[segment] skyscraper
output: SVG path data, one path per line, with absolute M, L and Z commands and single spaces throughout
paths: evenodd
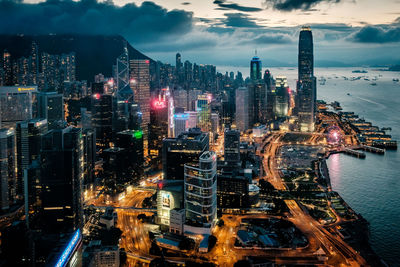
M 15 133 L 13 129 L 8 129 L 4 128 L 0 130 L 0 208 L 3 210 L 7 210 L 14 199 L 15 195 L 15 189 L 16 183 L 15 179 L 16 175 L 15 170 Z
M 163 155 L 162 159 L 163 163 L 163 167 L 164 179 L 169 180 L 183 180 L 184 176 L 184 164 L 198 161 L 200 155 L 205 151 L 209 150 L 209 137 L 208 133 L 204 133 L 198 128 L 193 128 L 186 132 L 182 133 L 175 138 L 167 138 L 163 140 Z
M 40 151 L 41 147 L 41 137 L 47 132 L 48 128 L 47 119 L 34 119 L 16 123 L 16 129 L 17 151 L 17 183 L 16 194 L 23 195 L 24 181 L 23 183 L 24 172 L 35 160 L 39 160 Z
M 209 94 L 202 94 L 204 95 L 199 95 L 197 100 L 196 103 L 196 109 L 198 116 L 198 126 L 202 131 L 207 132 L 211 130 L 211 107 L 210 109 L 211 95 Z
M 252 59 L 250 63 L 250 77 L 252 81 L 259 80 L 263 79 L 262 78 L 262 63 L 260 59 L 256 54 Z
M 314 74 L 313 40 L 312 32 L 310 27 L 302 27 L 299 38 L 298 68 L 297 95 L 297 109 L 300 131 L 313 131 L 315 118 L 316 94 L 316 80 Z
M 33 101 L 37 92 L 37 87 L 35 86 L 26 87 L 20 86 L 9 86 L 5 87 L 0 87 L 0 119 L 3 124 L 3 128 L 5 124 L 10 124 L 11 127 L 15 127 L 15 123 L 19 121 L 30 120 L 33 116 Z
M 49 129 L 53 129 L 57 127 L 57 125 L 60 121 L 64 121 L 64 104 L 63 95 L 56 92 L 40 92 L 38 99 L 38 109 L 39 117 L 47 119 Z
M 276 79 L 276 86 L 274 102 L 273 109 L 274 117 L 277 118 L 283 118 L 287 116 L 288 115 L 289 105 L 289 89 L 287 81 L 287 78 L 284 76 L 277 76 Z
M 143 133 L 144 157 L 148 155 L 148 129 L 150 121 L 150 73 L 149 69 L 150 61 L 151 60 L 133 59 L 129 61 L 130 63 L 131 89 L 132 88 L 134 92 L 135 103 L 136 102 L 139 104 L 142 115 L 141 126 Z
M 236 114 L 235 119 L 237 128 L 241 131 L 245 131 L 250 128 L 249 127 L 249 95 L 248 88 L 246 87 L 241 87 L 236 90 Z
M 209 151 L 205 151 L 199 158 L 199 164 L 185 164 L 184 168 L 185 174 L 184 187 L 186 216 L 185 231 L 197 234 L 210 234 L 214 225 L 216 220 L 217 202 L 217 167 L 216 169 L 217 161 L 215 152 Z
M 95 130 L 96 134 L 96 146 L 100 147 L 100 152 L 104 149 L 108 148 L 112 139 L 112 117 L 113 113 L 112 102 L 112 95 L 102 94 L 103 83 L 97 84 L 95 83 L 91 85 L 94 92 L 91 99 L 92 125 Z
M 224 135 L 224 160 L 229 163 L 236 163 L 240 162 L 240 132 L 236 130 L 234 130 L 226 129 Z
M 84 161 L 82 131 L 80 128 L 67 127 L 69 128 L 53 130 L 44 135 L 42 139 L 42 147 L 40 161 L 42 185 L 43 190 L 42 193 L 43 229 L 50 232 L 63 233 L 80 228 L 83 224 L 82 193 L 83 171 Z

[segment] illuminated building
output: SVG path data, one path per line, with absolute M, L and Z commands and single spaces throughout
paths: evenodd
M 84 161 L 82 162 L 84 163 L 83 168 L 83 183 L 84 189 L 92 183 L 94 182 L 94 173 L 96 157 L 96 146 L 95 133 L 93 129 L 82 129 L 83 149 L 83 157 Z
M 16 190 L 17 195 L 22 195 L 24 191 L 24 170 L 28 168 L 32 162 L 39 159 L 40 152 L 41 146 L 41 137 L 47 132 L 48 128 L 48 124 L 46 119 L 34 119 L 25 121 L 22 122 L 18 122 L 16 126 L 17 162 L 17 186 Z
M 267 69 L 264 74 L 264 82 L 266 87 L 267 93 L 267 102 L 266 106 L 267 120 L 269 120 L 273 119 L 273 108 L 275 101 L 275 88 L 274 79 L 271 74 L 269 70 Z
M 253 81 L 261 80 L 262 78 L 262 63 L 258 56 L 255 55 L 252 59 L 250 63 L 250 79 Z
M 235 164 L 240 162 L 240 132 L 236 130 L 234 130 L 226 129 L 224 135 L 224 161 L 226 162 Z
M 143 173 L 144 154 L 143 141 L 143 132 L 140 130 L 126 130 L 116 134 L 116 141 L 115 143 L 116 147 L 123 148 L 128 155 L 128 159 L 126 163 L 128 164 L 128 168 L 132 171 L 134 177 L 138 179 Z M 129 180 L 132 180 L 132 175 L 126 178 Z
M 170 226 L 170 212 L 174 209 L 179 209 L 183 208 L 183 181 L 168 181 L 164 180 L 158 184 L 157 193 L 157 220 L 161 225 Z
M 203 94 L 205 95 L 199 95 L 197 100 L 196 103 L 196 109 L 198 117 L 198 126 L 202 131 L 207 132 L 211 131 L 211 111 L 210 104 L 212 95 L 208 94 Z
M 14 84 L 13 74 L 12 65 L 11 54 L 6 50 L 4 50 L 3 55 L 3 61 L 2 59 L 4 74 L 4 85 L 9 86 L 15 85 Z
M 42 214 L 43 218 L 42 229 L 47 232 L 64 233 L 82 227 L 83 223 L 82 196 L 81 198 L 83 180 L 84 176 L 83 170 L 84 162 L 84 142 L 82 136 L 82 130 L 79 128 L 68 127 L 68 128 L 53 130 L 42 136 L 42 147 L 40 159 L 40 172 L 42 187 L 43 188 L 41 196 L 43 209 Z
M 174 138 L 167 138 L 163 140 L 163 153 L 162 157 L 163 167 L 164 179 L 169 180 L 184 180 L 184 164 L 191 162 L 197 162 L 201 154 L 205 151 L 209 151 L 209 137 L 208 133 L 204 133 L 198 128 L 192 128 L 187 131 L 182 133 L 178 136 Z
M 130 69 L 131 87 L 134 93 L 135 102 L 139 104 L 142 115 L 141 120 L 141 128 L 143 132 L 144 154 L 146 157 L 148 154 L 148 129 L 150 121 L 150 73 L 149 68 L 150 62 L 149 60 L 129 59 L 130 65 Z
M 60 122 L 64 120 L 64 104 L 63 95 L 55 92 L 40 92 L 38 96 L 38 113 L 39 117 L 47 119 L 49 129 L 55 129 Z
M 297 97 L 297 113 L 299 120 L 300 131 L 304 131 L 309 132 L 314 130 L 314 126 L 316 102 L 316 79 L 314 76 L 314 68 L 313 45 L 313 39 L 310 27 L 302 27 L 299 38 L 298 65 Z
M 62 81 L 65 81 L 72 82 L 76 80 L 76 64 L 75 59 L 76 57 L 74 52 L 72 52 L 68 54 L 62 54 L 60 58 L 60 66 L 62 78 Z
M 48 257 L 46 261 L 48 264 L 48 266 L 61 267 L 75 267 L 82 266 L 82 234 L 80 229 L 78 229 L 72 233 L 67 235 L 58 241 L 53 250 Z
M 216 169 L 217 161 L 215 152 L 207 151 L 201 154 L 198 164 L 189 163 L 184 165 L 184 185 L 186 218 L 186 222 L 184 228 L 185 233 L 202 234 L 211 234 L 213 226 L 214 226 L 216 221 L 217 201 L 217 173 Z
M 289 108 L 289 103 L 290 99 L 288 83 L 287 82 L 287 78 L 284 76 L 277 76 L 276 79 L 276 85 L 274 101 L 273 110 L 274 116 L 276 119 L 279 118 L 283 118 L 287 117 Z
M 15 169 L 16 171 L 15 152 L 15 133 L 13 129 L 2 128 L 0 131 L 0 195 L 0 205 L 2 210 L 7 210 L 11 204 L 15 201 L 15 197 L 16 193 L 15 191 L 16 187 L 16 176 Z
M 197 127 L 198 117 L 197 112 L 195 111 L 189 111 L 184 113 L 188 115 L 188 123 L 187 127 L 188 129 L 192 128 L 196 128 Z
M 247 208 L 250 206 L 248 200 L 249 202 L 249 179 L 242 176 L 228 175 L 223 174 L 218 176 L 217 181 L 217 191 L 218 209 L 234 209 Z
M 246 87 L 241 87 L 236 90 L 236 111 L 235 120 L 237 129 L 238 129 L 242 132 L 243 132 L 249 129 L 249 95 L 248 88 Z
M 211 127 L 211 132 L 214 140 L 214 137 L 215 139 L 217 133 L 219 133 L 219 117 L 218 113 L 211 113 L 211 119 L 210 117 Z
M 185 111 L 189 110 L 188 107 L 188 95 L 186 90 L 174 90 L 173 93 L 174 100 L 174 104 L 175 108 L 181 108 Z
M 174 115 L 174 136 L 178 136 L 182 133 L 189 129 L 188 126 L 188 121 L 189 115 L 185 113 L 178 113 Z
M 91 97 L 92 124 L 92 125 L 95 130 L 96 134 L 96 145 L 99 149 L 101 154 L 103 149 L 109 148 L 112 140 L 112 118 L 113 114 L 112 95 L 106 95 L 100 90 L 104 89 L 103 84 L 101 83 L 99 84 L 92 84 L 92 91 L 94 91 Z
M 185 215 L 185 209 L 176 208 L 171 210 L 170 211 L 170 224 L 169 231 L 176 234 L 181 235 L 182 235 L 184 231 Z
M 21 121 L 32 119 L 32 115 L 33 111 L 32 107 L 37 91 L 37 86 L 24 87 L 24 86 L 11 86 L 7 87 L 0 87 L 0 108 L 1 110 L 0 117 L 2 124 L 7 124 L 14 128 L 16 122 Z
M 202 95 L 202 91 L 200 90 L 189 90 L 188 93 L 188 111 L 196 111 L 196 103 L 199 96 Z

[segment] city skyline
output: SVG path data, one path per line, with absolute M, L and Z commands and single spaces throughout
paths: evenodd
M 151 57 L 165 62 L 174 63 L 175 52 L 187 53 L 189 60 L 204 64 L 239 66 L 245 66 L 248 58 L 252 56 L 256 48 L 265 66 L 295 66 L 297 61 L 294 51 L 296 44 L 296 37 L 302 25 L 311 25 L 316 40 L 315 53 L 317 55 L 316 66 L 345 66 L 385 64 L 397 64 L 400 60 L 395 51 L 399 48 L 400 36 L 400 14 L 395 12 L 400 8 L 400 3 L 395 0 L 376 1 L 372 0 L 364 1 L 271 1 L 205 1 L 201 3 L 193 1 L 172 1 L 136 2 L 121 1 L 107 2 L 85 1 L 57 1 L 34 3 L 1 1 L 0 18 L 3 22 L 0 27 L 0 33 L 17 34 L 79 33 L 84 34 L 119 34 L 126 38 L 131 44 Z M 36 21 L 29 25 L 19 22 L 27 20 Z M 243 53 L 242 47 L 247 47 Z
M 394 11 L 400 0 L 384 0 L 375 8 L 372 0 L 234 0 L 185 1 L 165 0 L 124 2 L 125 0 L 48 0 L 31 3 L 14 0 L 0 0 L 0 265 L 21 267 L 42 266 L 77 267 L 184 266 L 225 267 L 340 266 L 379 267 L 396 266 L 400 263 L 399 182 L 400 96 L 399 15 Z

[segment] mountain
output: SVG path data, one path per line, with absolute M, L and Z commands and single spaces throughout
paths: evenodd
M 93 81 L 95 74 L 102 73 L 107 77 L 111 77 L 112 73 L 112 67 L 116 62 L 116 58 L 122 54 L 125 42 L 128 44 L 129 55 L 130 59 L 148 59 L 152 61 L 152 59 L 143 54 L 134 48 L 121 36 L 111 36 L 66 34 L 60 35 L 53 34 L 49 35 L 34 35 L 30 36 L 24 35 L 0 35 L 0 52 L 6 49 L 10 52 L 13 60 L 23 56 L 27 57 L 30 53 L 32 40 L 38 44 L 39 52 L 46 52 L 50 54 L 58 54 L 76 52 L 76 71 L 78 80 L 84 80 Z

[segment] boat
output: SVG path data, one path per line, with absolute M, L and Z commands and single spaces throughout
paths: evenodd
M 399 82 L 399 79 L 397 78 L 393 78 L 393 82 Z
M 368 73 L 368 71 L 364 70 L 353 70 L 352 73 Z
M 348 93 L 346 94 L 349 96 L 352 94 Z
M 372 82 L 371 84 L 372 86 L 376 86 L 378 84 L 376 82 Z

